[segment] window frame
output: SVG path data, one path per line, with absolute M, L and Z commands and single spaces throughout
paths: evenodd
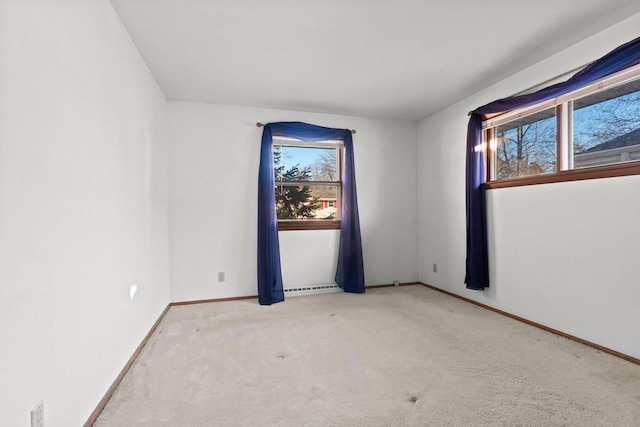
M 528 107 L 497 115 L 484 120 L 482 124 L 483 136 L 482 148 L 486 155 L 486 189 L 493 189 L 592 179 L 634 175 L 640 175 L 640 160 L 635 160 L 604 165 L 573 168 L 573 144 L 572 101 L 590 95 L 636 80 L 640 80 L 640 65 L 636 65 L 561 96 Z M 556 168 L 555 172 L 496 180 L 497 148 L 497 142 L 495 136 L 497 126 L 555 107 L 556 127 Z
M 274 134 L 272 148 L 274 151 L 276 146 L 294 147 L 315 149 L 320 148 L 330 148 L 336 150 L 336 169 L 337 179 L 333 181 L 315 181 L 279 180 L 275 179 L 275 168 L 274 171 L 275 192 L 278 185 L 305 186 L 336 186 L 337 190 L 337 200 L 341 200 L 343 181 L 344 142 L 340 140 L 308 141 L 298 139 Z M 277 219 L 278 231 L 320 230 L 332 230 L 341 228 L 341 219 L 330 220 L 324 219 Z M 341 206 L 340 202 L 337 206 Z

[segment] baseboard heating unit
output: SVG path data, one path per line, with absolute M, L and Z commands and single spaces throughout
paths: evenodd
M 335 284 L 323 284 L 321 285 L 314 285 L 304 286 L 292 288 L 284 288 L 285 296 L 293 296 L 314 295 L 321 294 L 339 292 L 343 291 Z

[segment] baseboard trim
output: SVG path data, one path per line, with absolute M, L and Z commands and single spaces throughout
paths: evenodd
M 171 304 L 168 304 L 145 337 L 137 348 L 113 383 L 107 391 L 94 410 L 83 427 L 91 427 L 95 422 L 104 409 L 116 390 L 135 362 L 143 349 L 171 307 Z
M 232 297 L 212 299 L 195 300 L 187 301 L 173 302 L 168 305 L 172 306 L 178 306 L 198 304 L 218 302 L 231 301 L 243 300 L 252 299 L 258 299 L 258 295 L 252 295 L 250 296 L 244 296 Z
M 250 295 L 248 296 L 242 296 L 222 298 L 209 299 L 197 300 L 191 300 L 175 302 L 170 303 L 169 306 L 179 306 L 196 304 L 211 303 L 228 301 L 232 301 L 252 299 L 258 299 L 258 295 Z M 364 289 L 371 289 L 388 287 L 392 287 L 396 286 L 392 283 L 388 284 L 366 285 Z M 405 282 L 403 283 L 399 283 L 399 286 L 421 285 L 421 282 Z
M 394 287 L 396 286 L 393 283 L 389 284 L 369 285 L 365 285 L 365 289 L 372 289 L 390 287 Z M 405 282 L 403 283 L 399 283 L 399 286 L 405 286 L 420 285 L 423 283 L 419 282 Z
M 420 282 L 421 285 L 431 289 L 456 298 L 480 307 L 494 312 L 529 325 L 562 337 L 574 341 L 635 364 L 640 365 L 640 359 L 631 356 L 578 337 L 572 335 L 564 332 L 538 323 L 530 320 L 504 311 L 462 296 L 456 294 L 431 285 Z

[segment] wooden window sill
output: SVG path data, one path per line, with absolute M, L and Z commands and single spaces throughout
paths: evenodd
M 635 175 L 640 175 L 640 161 L 615 164 L 587 168 L 575 169 L 540 175 L 521 177 L 489 182 L 485 185 L 487 189 L 509 188 L 514 187 L 573 181 Z
M 297 221 L 294 220 L 290 221 L 278 221 L 278 231 L 308 230 L 327 230 L 340 229 L 341 223 L 339 220 L 299 220 Z

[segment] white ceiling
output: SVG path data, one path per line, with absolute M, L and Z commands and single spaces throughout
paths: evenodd
M 261 0 L 110 0 L 168 99 L 376 117 L 419 120 L 640 11 L 639 0 Z

